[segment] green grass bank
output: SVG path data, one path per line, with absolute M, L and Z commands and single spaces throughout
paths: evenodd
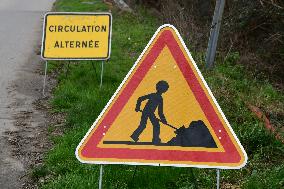
M 136 14 L 124 13 L 112 7 L 113 21 L 112 52 L 110 61 L 105 64 L 105 69 L 102 88 L 99 90 L 100 70 L 100 62 L 83 61 L 72 63 L 67 75 L 60 69 L 67 62 L 51 61 L 49 71 L 61 70 L 58 76 L 59 83 L 54 92 L 54 96 L 50 101 L 54 112 L 65 113 L 67 122 L 59 128 L 63 133 L 59 136 L 53 132 L 59 129 L 57 125 L 49 125 L 50 139 L 54 142 L 54 146 L 46 155 L 43 165 L 34 169 L 31 176 L 43 188 L 96 188 L 98 184 L 99 166 L 82 164 L 74 156 L 75 149 L 134 63 L 160 24 L 158 19 L 142 8 L 135 10 Z M 265 129 L 264 124 L 248 108 L 248 104 L 259 107 L 266 112 L 270 113 L 270 118 L 276 128 L 281 128 L 284 123 L 283 119 L 284 109 L 284 97 L 283 92 L 277 90 L 259 75 L 235 63 L 240 57 L 239 52 L 233 52 L 228 55 L 225 61 L 217 58 L 215 70 L 209 71 L 204 70 L 204 52 L 194 52 L 193 56 L 222 109 L 248 154 L 248 164 L 242 170 L 221 170 L 221 184 L 223 188 L 280 188 L 284 188 L 284 145 Z M 216 170 L 210 169 L 138 166 L 134 178 L 135 167 L 123 165 L 106 165 L 104 169 L 104 177 L 103 184 L 104 188 L 162 188 L 215 188 Z M 54 7 L 55 11 L 93 12 L 108 11 L 110 7 L 99 0 L 57 0 Z

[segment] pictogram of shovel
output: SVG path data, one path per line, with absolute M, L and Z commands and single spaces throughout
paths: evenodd
M 156 118 L 158 121 L 169 127 L 170 127 L 176 131 L 173 131 L 177 134 L 183 133 L 186 129 L 184 125 L 179 128 L 177 128 L 177 127 L 167 123 L 163 123 L 161 119 L 160 121 L 160 119 Z M 144 112 L 141 110 L 139 110 L 139 112 Z

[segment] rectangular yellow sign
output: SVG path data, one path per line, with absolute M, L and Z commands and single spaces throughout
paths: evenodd
M 45 18 L 43 32 L 42 48 L 41 52 L 42 58 L 47 60 L 51 59 L 60 60 L 64 59 L 71 60 L 89 59 L 90 60 L 103 60 L 108 59 L 110 55 L 111 37 L 112 21 L 112 17 L 110 13 L 57 13 L 46 13 Z

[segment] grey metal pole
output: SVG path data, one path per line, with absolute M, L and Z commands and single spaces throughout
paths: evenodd
M 44 98 L 45 96 L 45 91 L 46 83 L 47 71 L 48 65 L 48 61 L 45 61 L 45 68 L 44 75 L 43 88 L 42 92 L 43 96 Z
M 213 64 L 214 66 L 214 62 L 217 46 L 218 38 L 220 30 L 221 22 L 225 4 L 225 0 L 216 0 L 216 4 L 214 12 L 214 14 L 211 26 L 210 35 L 206 56 L 206 68 L 212 68 Z
M 217 175 L 217 179 L 216 177 L 217 180 L 217 184 L 216 182 L 217 189 L 221 188 L 220 187 L 220 169 L 216 169 Z
M 71 61 L 69 60 L 67 64 L 67 68 L 65 73 L 65 77 L 67 77 L 67 75 L 69 72 Z
M 104 66 L 104 61 L 102 61 L 101 66 L 101 71 L 100 84 L 100 88 L 101 90 L 103 80 L 103 76 Z
M 102 185 L 103 173 L 103 166 L 101 163 L 100 167 L 100 171 L 99 182 L 99 189 L 102 189 Z

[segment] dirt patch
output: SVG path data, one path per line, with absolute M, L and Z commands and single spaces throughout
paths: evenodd
M 46 89 L 46 96 L 43 98 L 42 91 L 44 63 L 36 51 L 29 59 L 29 61 L 21 69 L 18 79 L 14 81 L 9 89 L 10 95 L 14 100 L 8 107 L 13 113 L 14 125 L 16 129 L 11 131 L 6 131 L 4 137 L 6 140 L 6 149 L 11 152 L 10 156 L 20 161 L 22 165 L 22 174 L 17 176 L 23 188 L 38 188 L 37 184 L 32 181 L 30 175 L 32 168 L 36 167 L 42 164 L 44 154 L 51 148 L 52 144 L 49 138 L 49 130 L 48 132 L 49 125 L 64 121 L 61 116 L 50 113 L 49 101 L 51 98 L 51 92 L 56 84 L 55 75 L 48 75 Z

